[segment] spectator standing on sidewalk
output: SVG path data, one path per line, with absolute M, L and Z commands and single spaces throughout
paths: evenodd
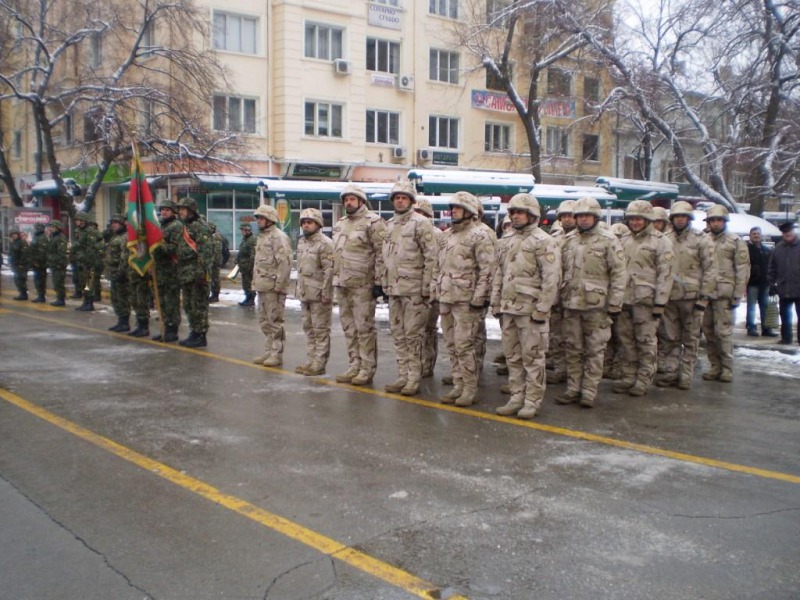
M 760 227 L 752 227 L 749 233 L 749 240 L 747 244 L 750 261 L 750 274 L 747 286 L 747 306 L 746 321 L 747 335 L 757 337 L 758 333 L 755 320 L 756 306 L 758 306 L 763 337 L 774 337 L 778 335 L 769 328 L 765 327 L 767 306 L 769 297 L 769 284 L 767 274 L 772 250 L 762 244 L 762 233 Z
M 768 269 L 768 278 L 771 288 L 770 292 L 776 292 L 779 297 L 780 307 L 781 333 L 780 344 L 792 344 L 792 319 L 791 310 L 794 305 L 797 320 L 798 342 L 800 342 L 800 242 L 797 236 L 795 222 L 786 222 L 781 225 L 782 241 L 777 244 L 771 258 Z

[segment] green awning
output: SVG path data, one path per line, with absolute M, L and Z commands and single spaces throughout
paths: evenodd
M 679 193 L 679 189 L 678 185 L 670 183 L 657 182 L 623 179 L 608 177 L 597 177 L 596 182 L 597 186 L 602 187 L 612 194 L 616 196 L 619 201 L 628 202 L 639 199 L 650 200 L 660 199 L 671 200 L 677 199 Z

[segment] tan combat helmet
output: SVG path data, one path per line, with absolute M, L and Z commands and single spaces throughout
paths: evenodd
M 640 217 L 649 221 L 654 220 L 653 208 L 650 202 L 642 200 L 636 200 L 629 203 L 625 211 L 625 218 L 634 217 Z
M 459 191 L 449 198 L 449 206 L 459 206 L 463 208 L 473 216 L 475 217 L 479 217 L 481 212 L 479 200 L 475 196 L 468 192 L 464 191 Z
M 414 209 L 418 212 L 423 214 L 428 217 L 432 219 L 434 216 L 434 212 L 431 203 L 427 199 L 421 198 L 416 200 Z
M 563 200 L 559 205 L 556 212 L 556 218 L 564 214 L 573 214 L 576 201 L 572 200 Z
M 261 205 L 255 210 L 254 215 L 257 217 L 263 217 L 272 222 L 273 223 L 278 223 L 280 220 L 277 210 L 273 206 L 267 205 Z
M 319 209 L 313 208 L 307 208 L 302 211 L 300 215 L 300 222 L 302 223 L 303 220 L 310 220 L 317 223 L 320 227 L 324 227 L 324 223 L 323 219 L 322 214 Z
M 528 193 L 520 193 L 513 196 L 510 200 L 508 206 L 508 210 L 518 210 L 526 212 L 537 219 L 541 217 L 541 209 L 538 200 Z
M 663 221 L 668 222 L 669 220 L 667 210 L 662 207 L 653 207 L 653 216 L 652 221 Z
M 612 224 L 609 230 L 613 233 L 619 238 L 627 236 L 631 233 L 628 226 L 621 222 Z
M 592 197 L 583 197 L 576 201 L 573 209 L 573 213 L 576 217 L 581 214 L 591 214 L 595 216 L 599 219 L 602 217 L 602 209 L 597 199 Z
M 716 204 L 708 209 L 706 217 L 706 221 L 711 218 L 721 218 L 728 222 L 730 218 L 728 209 L 724 205 Z
M 345 196 L 350 195 L 354 195 L 360 199 L 363 203 L 367 203 L 367 196 L 365 192 L 362 188 L 357 185 L 351 183 L 351 184 L 346 185 L 340 194 L 340 199 L 344 200 Z
M 402 194 L 407 196 L 411 199 L 412 203 L 417 201 L 416 195 L 416 191 L 413 185 L 410 181 L 399 181 L 393 185 L 390 195 L 390 201 L 393 200 L 395 195 Z
M 688 216 L 690 220 L 694 220 L 694 216 L 693 209 L 691 204 L 685 201 L 677 201 L 672 207 L 670 211 L 670 218 L 677 216 Z

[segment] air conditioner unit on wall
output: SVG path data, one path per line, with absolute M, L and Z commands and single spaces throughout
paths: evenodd
M 352 66 L 350 62 L 346 60 L 342 59 L 335 59 L 333 63 L 334 65 L 334 70 L 335 74 L 340 75 L 347 75 L 351 74 L 352 70 Z
M 391 153 L 393 159 L 405 159 L 407 155 L 407 151 L 405 147 L 401 146 L 393 146 Z
M 414 76 L 408 75 L 399 75 L 397 79 L 397 86 L 399 90 L 408 91 L 413 91 L 415 82 Z
M 432 160 L 432 152 L 430 148 L 420 148 L 417 152 L 417 157 L 420 162 L 426 162 Z

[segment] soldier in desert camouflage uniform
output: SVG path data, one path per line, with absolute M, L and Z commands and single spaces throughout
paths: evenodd
M 669 213 L 662 207 L 653 207 L 653 213 L 652 228 L 664 234 L 668 233 L 670 229 Z
M 330 352 L 330 342 L 333 288 L 333 242 L 321 232 L 324 224 L 322 213 L 318 209 L 310 208 L 301 211 L 300 222 L 303 234 L 297 245 L 297 277 L 295 297 L 301 301 L 302 319 L 303 330 L 306 336 L 308 349 L 308 359 L 306 363 L 297 367 L 295 372 L 308 376 L 324 375 Z
M 412 396 L 418 393 L 422 374 L 422 347 L 429 310 L 430 285 L 436 253 L 432 223 L 428 218 L 418 214 L 413 210 L 416 194 L 412 184 L 408 182 L 397 182 L 389 195 L 395 211 L 394 217 L 387 223 L 383 245 L 384 273 L 382 279 L 382 287 L 389 299 L 390 323 L 398 370 L 397 380 L 385 387 L 386 391 Z
M 623 309 L 616 321 L 616 327 L 622 350 L 621 379 L 613 384 L 612 389 L 615 393 L 627 393 L 632 396 L 641 396 L 647 393 L 655 375 L 657 358 L 657 330 L 671 291 L 674 256 L 671 241 L 660 232 L 652 228 L 653 211 L 650 202 L 638 200 L 630 203 L 625 211 L 626 223 L 631 233 L 623 246 L 628 274 L 628 284 L 626 288 Z
M 476 357 L 479 373 L 482 371 L 486 352 L 487 342 L 486 318 L 489 313 L 488 307 L 481 312 L 481 316 L 477 323 L 477 328 L 475 337 L 476 343 Z M 485 213 L 482 202 L 478 197 L 478 219 L 477 224 L 486 234 L 491 241 L 496 253 L 497 249 L 498 237 L 496 231 L 483 220 Z M 493 262 L 492 267 L 492 278 L 494 275 L 494 270 L 496 266 Z
M 431 285 L 431 297 L 439 301 L 444 337 L 450 357 L 455 389 L 439 399 L 444 403 L 454 403 L 459 406 L 471 406 L 476 400 L 479 371 L 476 353 L 476 336 L 479 321 L 489 303 L 494 263 L 494 234 L 489 234 L 476 223 L 479 213 L 477 197 L 462 191 L 453 195 L 450 200 L 452 226 L 441 237 Z
M 750 269 L 749 252 L 745 242 L 738 236 L 727 231 L 727 223 L 730 217 L 727 209 L 721 205 L 713 205 L 707 212 L 706 222 L 710 231 L 708 235 L 715 253 L 715 261 L 717 268 L 716 289 L 712 295 L 708 310 L 704 313 L 703 330 L 707 342 L 706 347 L 711 369 L 703 374 L 703 380 L 733 381 L 733 336 L 734 313 L 745 293 Z
M 668 235 L 676 257 L 673 273 L 673 284 L 663 318 L 664 334 L 659 340 L 659 353 L 662 345 L 664 355 L 662 373 L 656 380 L 656 385 L 660 387 L 676 386 L 683 391 L 690 388 L 696 362 L 703 314 L 716 288 L 717 272 L 714 251 L 708 236 L 692 229 L 690 222 L 694 218 L 692 205 L 681 200 L 673 205 L 670 215 L 672 227 Z
M 515 233 L 500 247 L 497 269 L 493 279 L 492 306 L 497 317 L 502 315 L 503 347 L 509 371 L 509 382 L 511 397 L 505 405 L 497 408 L 496 412 L 501 415 L 515 415 L 525 420 L 535 416 L 543 400 L 545 391 L 545 357 L 548 341 L 550 311 L 558 295 L 561 272 L 560 252 L 555 241 L 538 227 L 541 211 L 538 201 L 529 194 L 523 193 L 510 198 L 508 210 Z
M 334 268 L 333 283 L 340 312 L 340 321 L 346 338 L 349 366 L 346 372 L 336 376 L 337 382 L 364 385 L 371 383 L 377 368 L 377 332 L 375 326 L 376 299 L 385 295 L 380 282 L 384 270 L 382 248 L 386 225 L 379 215 L 369 210 L 366 193 L 357 185 L 347 185 L 340 194 L 346 213 L 337 223 L 333 232 L 334 254 Z
M 561 383 L 566 380 L 566 362 L 562 327 L 564 311 L 558 296 L 550 314 L 549 346 L 547 356 L 547 362 L 552 366 L 552 370 L 547 372 L 547 383 L 556 384 Z M 576 225 L 574 214 L 574 200 L 565 200 L 559 204 L 556 213 L 556 218 L 561 227 L 552 227 L 550 235 L 555 241 L 560 253 L 565 241 L 566 235 L 575 229 Z
M 598 386 L 602 377 L 604 349 L 610 337 L 612 319 L 621 311 L 627 276 L 622 248 L 616 237 L 606 228 L 598 227 L 603 211 L 595 198 L 580 198 L 573 207 L 578 228 L 567 236 L 562 252 L 563 279 L 561 301 L 565 311 L 563 325 L 566 348 L 567 370 L 567 391 L 555 400 L 562 405 L 579 401 L 583 407 L 594 407 Z
M 619 333 L 619 320 L 615 319 L 611 328 L 611 336 L 606 346 L 604 359 L 603 378 L 618 380 L 622 377 L 622 355 L 623 351 Z M 625 243 L 631 237 L 631 232 L 627 225 L 623 222 L 618 222 L 610 225 L 610 231 L 616 236 L 623 248 Z
M 422 378 L 433 377 L 434 370 L 438 355 L 438 337 L 439 303 L 429 297 L 428 310 L 428 315 L 425 326 L 425 333 L 423 338 L 421 359 L 422 365 Z M 418 198 L 414 206 L 414 211 L 430 219 L 433 226 L 434 212 L 432 206 L 428 200 L 423 198 Z M 442 231 L 434 225 L 432 229 L 434 237 L 434 260 L 438 251 L 438 246 Z
M 263 205 L 254 210 L 259 230 L 256 246 L 254 269 L 254 288 L 258 293 L 259 324 L 265 337 L 265 352 L 252 361 L 270 367 L 275 367 L 282 364 L 285 337 L 284 322 L 284 312 L 286 296 L 290 282 L 292 256 L 291 243 L 287 235 L 275 225 L 281 221 L 277 211 L 273 206 Z

